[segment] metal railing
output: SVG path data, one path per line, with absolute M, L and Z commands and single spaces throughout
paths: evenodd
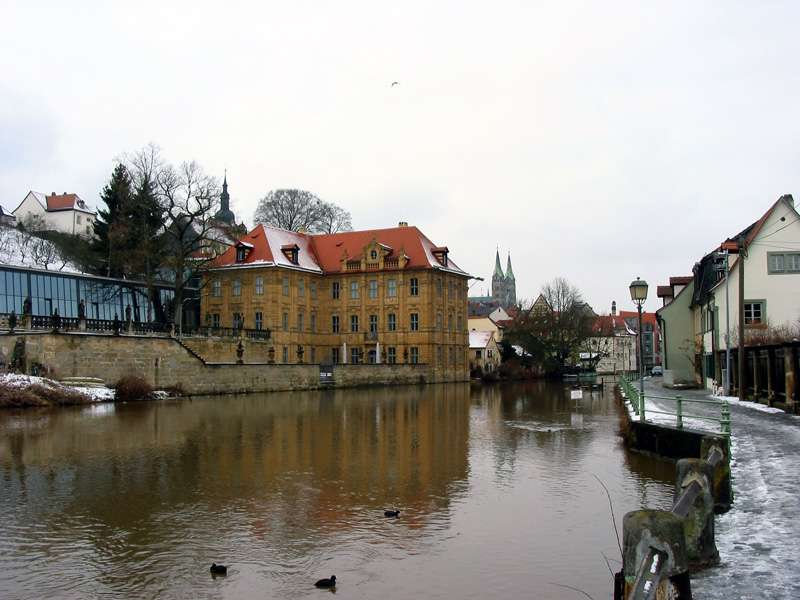
M 679 395 L 673 396 L 646 395 L 637 390 L 628 379 L 620 374 L 619 379 L 620 388 L 625 397 L 630 401 L 634 413 L 638 416 L 640 421 L 645 421 L 647 413 L 675 416 L 676 421 L 675 426 L 681 429 L 684 425 L 683 421 L 685 417 L 719 423 L 720 435 L 730 438 L 731 432 L 730 410 L 726 400 L 704 399 L 685 398 Z M 711 405 L 720 407 L 720 416 L 711 416 L 694 413 L 688 413 L 683 410 L 686 403 Z M 652 408 L 646 409 L 646 399 L 675 402 L 676 407 L 674 412 L 659 410 Z

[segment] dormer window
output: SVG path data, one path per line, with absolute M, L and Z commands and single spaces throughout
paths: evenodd
M 281 250 L 284 255 L 292 264 L 298 264 L 299 260 L 299 247 L 295 244 L 291 245 L 286 245 L 282 246 Z
M 449 251 L 447 247 L 437 247 L 432 249 L 432 252 L 439 262 L 444 266 L 448 266 L 448 255 Z
M 249 254 L 253 250 L 253 245 L 246 242 L 239 242 L 236 246 L 236 262 L 244 262 Z

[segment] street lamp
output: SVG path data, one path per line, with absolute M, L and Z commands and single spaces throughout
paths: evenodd
M 647 300 L 648 284 L 637 276 L 637 279 L 630 284 L 629 288 L 632 301 L 637 305 L 638 313 L 638 332 L 639 350 L 638 355 L 640 387 L 641 394 L 644 395 L 644 385 L 643 380 L 644 376 L 643 367 L 643 350 L 642 327 L 642 304 Z

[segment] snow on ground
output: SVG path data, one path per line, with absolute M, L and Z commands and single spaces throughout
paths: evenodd
M 0 384 L 5 385 L 11 388 L 24 389 L 33 384 L 38 384 L 50 387 L 62 387 L 66 389 L 71 389 L 82 393 L 88 396 L 95 402 L 102 402 L 113 401 L 114 397 L 114 390 L 109 388 L 64 386 L 56 381 L 45 378 L 19 374 L 8 373 L 0 375 Z

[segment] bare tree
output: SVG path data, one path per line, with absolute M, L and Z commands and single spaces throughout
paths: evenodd
M 331 234 L 335 233 L 352 231 L 352 226 L 351 215 L 346 211 L 337 205 L 330 203 L 324 203 L 319 220 L 319 233 Z
M 592 324 L 596 316 L 589 306 L 583 301 L 580 291 L 566 279 L 556 278 L 551 282 L 543 285 L 539 297 L 536 302 L 520 305 L 519 316 L 509 332 L 514 343 L 520 345 L 536 359 L 543 360 L 547 363 L 547 371 L 553 374 L 561 374 L 570 360 L 576 359 L 582 344 L 593 335 Z
M 166 264 L 169 279 L 175 288 L 175 296 L 173 302 L 173 313 L 176 323 L 180 328 L 183 291 L 213 257 L 210 253 L 202 252 L 203 245 L 209 238 L 214 236 L 214 228 L 211 218 L 216 210 L 220 193 L 220 187 L 216 178 L 207 174 L 196 161 L 182 163 L 177 169 L 167 165 L 161 172 L 158 179 L 158 189 L 167 220 L 165 231 L 168 240 L 169 260 Z
M 304 228 L 308 233 L 333 233 L 352 230 L 351 219 L 349 213 L 336 205 L 324 202 L 311 192 L 294 189 L 279 189 L 270 192 L 260 200 L 253 217 L 255 222 L 266 224 L 292 231 L 299 231 Z

